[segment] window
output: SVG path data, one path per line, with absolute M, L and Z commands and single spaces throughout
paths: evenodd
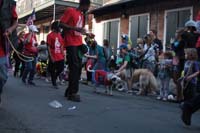
M 168 46 L 170 45 L 170 39 L 173 38 L 174 38 L 176 30 L 177 29 L 183 27 L 184 27 L 185 23 L 186 22 L 192 18 L 192 9 L 190 8 L 185 8 L 181 9 L 178 9 L 166 11 L 165 16 L 165 38 L 164 45 L 165 43 L 167 47 Z
M 110 43 L 110 45 L 114 51 L 113 51 L 115 55 L 117 52 L 118 41 L 119 31 L 119 20 L 112 20 L 114 21 L 105 22 L 104 24 L 104 28 L 103 33 L 104 33 L 103 35 L 104 39 L 108 39 Z
M 141 14 L 143 15 L 139 15 L 131 16 L 130 19 L 130 38 L 132 42 L 133 46 L 135 45 L 133 44 L 137 44 L 136 43 L 137 38 L 141 38 L 148 33 L 149 27 L 149 14 Z

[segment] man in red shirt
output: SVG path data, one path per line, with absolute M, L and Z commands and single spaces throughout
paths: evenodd
M 3 87 L 5 84 L 7 80 L 7 60 L 8 44 L 7 37 L 15 37 L 13 33 L 15 30 L 18 24 L 18 17 L 16 11 L 16 2 L 13 0 L 0 0 L 0 104 L 1 102 L 1 96 Z M 17 42 L 12 42 L 15 43 Z M 11 7 L 13 8 L 10 8 Z
M 79 82 L 81 71 L 81 59 L 78 55 L 78 52 L 81 47 L 82 43 L 83 45 L 82 38 L 82 34 L 86 33 L 85 32 L 84 28 L 83 30 L 84 24 L 84 16 L 85 12 L 89 9 L 90 4 L 90 0 L 80 0 L 79 7 L 77 8 L 67 8 L 63 15 L 60 19 L 60 25 L 64 30 L 64 38 L 65 46 L 67 50 L 67 60 L 69 64 L 69 83 L 68 87 L 65 92 L 65 97 L 72 101 L 80 102 L 80 96 L 77 94 L 79 89 Z

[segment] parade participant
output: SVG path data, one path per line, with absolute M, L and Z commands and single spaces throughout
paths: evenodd
M 24 68 L 24 63 L 18 56 L 16 52 L 14 52 L 13 57 L 15 61 L 15 64 L 14 77 L 18 76 L 18 73 L 20 69 L 20 75 L 21 78 Z M 18 44 L 17 48 L 16 48 L 18 52 L 22 53 L 23 48 L 24 44 L 24 38 L 25 32 L 23 31 L 21 31 L 18 36 Z M 20 64 L 22 67 L 20 68 Z
M 188 48 L 186 49 L 185 50 L 185 56 L 186 60 L 184 66 L 183 85 L 182 89 L 183 87 L 183 91 L 184 101 L 186 101 L 192 99 L 196 94 L 196 88 L 197 78 L 196 78 L 199 72 L 199 63 L 197 61 L 198 55 L 197 57 L 197 52 L 195 48 Z
M 189 125 L 187 126 L 191 125 L 191 121 L 192 115 L 193 114 L 200 109 L 200 95 L 198 95 L 196 96 L 190 100 L 189 101 L 185 101 L 181 106 L 182 111 L 181 118 L 185 125 Z
M 11 37 L 12 41 L 13 39 L 13 44 L 14 44 L 18 41 L 13 38 L 17 37 L 16 32 L 15 30 L 18 24 L 18 16 L 16 12 L 16 2 L 13 0 L 0 0 L 0 104 L 1 102 L 1 97 L 3 86 L 4 86 L 6 82 L 8 77 L 7 76 L 7 65 L 6 67 L 7 62 L 8 48 L 7 50 L 8 45 L 7 41 L 7 37 Z
M 80 102 L 80 95 L 77 94 L 79 90 L 79 81 L 81 73 L 81 68 L 82 66 L 81 61 L 82 63 L 81 59 L 78 54 L 80 47 L 82 47 L 83 42 L 82 41 L 82 34 L 85 34 L 84 25 L 84 18 L 85 20 L 84 14 L 88 11 L 90 4 L 90 0 L 80 0 L 80 2 L 78 8 L 67 8 L 60 20 L 60 25 L 64 30 L 64 36 L 65 46 L 67 50 L 67 60 L 69 64 L 69 82 L 68 87 L 65 92 L 65 97 L 69 98 L 67 99 L 69 100 L 77 102 Z
M 30 61 L 25 62 L 25 67 L 22 77 L 22 81 L 25 85 L 27 81 L 26 82 L 27 78 L 27 77 L 29 73 L 28 84 L 31 85 L 35 85 L 35 83 L 33 81 L 36 70 L 36 59 L 38 52 L 37 45 L 36 32 L 38 32 L 38 30 L 36 26 L 35 25 L 31 25 L 27 28 L 29 28 L 29 33 L 25 34 L 25 40 L 24 45 L 23 54 L 27 56 L 32 57 L 32 60 Z
M 52 81 L 52 85 L 53 85 L 55 89 L 58 89 L 58 87 L 56 83 L 56 81 L 58 77 L 63 70 L 64 68 L 64 51 L 63 49 L 64 43 L 60 33 L 59 34 L 59 30 L 60 30 L 58 26 L 59 22 L 57 21 L 56 21 L 52 23 L 51 28 L 52 32 L 47 35 L 47 46 L 48 46 L 50 61 L 49 59 L 50 71 Z

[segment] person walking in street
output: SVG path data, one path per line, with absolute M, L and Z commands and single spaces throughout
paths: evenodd
M 20 75 L 19 75 L 21 78 L 24 68 L 24 61 L 19 58 L 16 52 L 14 52 L 13 57 L 15 61 L 15 64 L 14 77 L 17 77 L 18 75 L 19 69 L 20 71 Z M 21 31 L 18 36 L 18 42 L 17 51 L 21 53 L 22 53 L 22 52 L 24 45 L 24 38 L 25 32 L 23 31 Z M 21 68 L 20 66 L 21 64 Z
M 27 81 L 26 82 L 27 78 L 27 77 L 29 73 L 28 84 L 30 85 L 34 85 L 35 87 L 35 83 L 33 81 L 36 70 L 36 59 L 38 52 L 37 45 L 36 32 L 38 32 L 38 30 L 36 26 L 35 25 L 31 25 L 27 28 L 29 28 L 29 34 L 28 32 L 25 36 L 25 43 L 23 51 L 23 54 L 27 56 L 32 57 L 32 60 L 30 61 L 25 62 L 25 67 L 22 77 L 22 81 L 25 85 Z
M 79 90 L 79 81 L 81 73 L 81 66 L 82 66 L 81 62 L 82 62 L 80 57 L 79 56 L 79 51 L 81 48 L 83 44 L 82 39 L 82 34 L 85 34 L 84 25 L 85 24 L 84 21 L 85 17 L 84 15 L 88 10 L 90 6 L 90 0 L 80 0 L 80 2 L 78 8 L 67 8 L 60 20 L 60 25 L 64 30 L 64 36 L 65 46 L 67 50 L 67 60 L 69 64 L 69 82 L 68 87 L 65 92 L 65 97 L 69 98 L 67 99 L 69 100 L 77 102 L 80 102 L 80 95 L 77 94 Z
M 191 124 L 191 122 L 192 114 L 193 114 L 199 110 L 200 108 L 200 95 L 198 95 L 196 96 L 190 100 L 184 102 L 181 106 L 182 111 L 181 118 L 184 124 L 188 126 L 192 125 Z
M 52 32 L 47 35 L 47 43 L 49 54 L 50 60 L 49 58 L 50 71 L 52 82 L 53 87 L 56 89 L 58 89 L 58 87 L 56 81 L 61 72 L 63 71 L 64 67 L 64 52 L 63 48 L 64 44 L 63 40 L 59 31 L 59 25 L 58 27 L 59 22 L 57 21 L 56 21 L 52 23 L 51 28 Z
M 3 86 L 4 86 L 7 80 L 8 76 L 7 77 L 7 73 L 8 51 L 8 42 L 7 37 L 10 37 L 11 40 L 13 40 L 13 44 L 17 43 L 17 37 L 16 30 L 15 30 L 18 24 L 18 16 L 16 10 L 16 2 L 13 0 L 0 0 L 0 105 L 1 103 L 1 95 L 3 90 Z

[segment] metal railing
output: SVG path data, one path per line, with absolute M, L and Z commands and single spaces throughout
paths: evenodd
M 44 5 L 50 2 L 61 1 L 65 1 L 78 3 L 80 1 L 78 0 L 18 0 L 17 3 L 17 10 L 18 14 L 22 14 L 33 10 L 33 8 L 39 7 Z M 90 1 L 94 4 L 103 4 L 103 0 L 92 0 Z

